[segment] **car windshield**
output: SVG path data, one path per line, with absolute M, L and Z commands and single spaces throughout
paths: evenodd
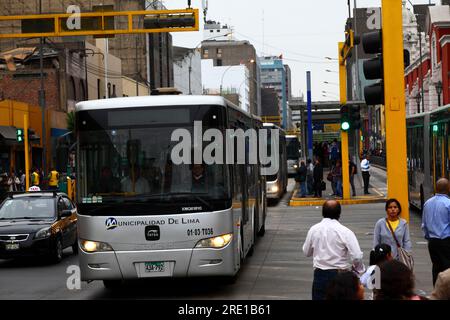
M 0 209 L 0 220 L 27 219 L 51 219 L 55 217 L 55 209 L 54 200 L 51 198 L 41 198 L 27 197 L 25 198 L 21 198 L 7 199 L 3 204 Z

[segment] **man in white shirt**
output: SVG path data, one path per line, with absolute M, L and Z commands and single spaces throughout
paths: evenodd
M 307 235 L 303 248 L 304 254 L 308 257 L 313 256 L 314 276 L 312 291 L 312 300 L 324 300 L 327 288 L 329 284 L 339 272 L 352 270 L 360 273 L 364 273 L 364 265 L 362 261 L 363 253 L 360 248 L 358 241 L 355 235 L 351 230 L 339 223 L 341 211 L 341 207 L 339 202 L 335 200 L 329 200 L 324 203 L 322 211 L 323 218 L 321 222 L 311 227 Z
M 363 159 L 361 162 L 361 171 L 363 179 L 364 185 L 364 194 L 370 194 L 368 190 L 369 188 L 370 170 L 370 166 L 369 155 L 363 155 Z

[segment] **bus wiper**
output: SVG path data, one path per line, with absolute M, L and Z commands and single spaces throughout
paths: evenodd
M 205 200 L 199 196 L 198 195 L 187 192 L 168 192 L 170 193 L 166 193 L 166 195 L 171 195 L 169 196 L 176 195 L 186 195 L 192 197 L 197 200 L 203 204 L 211 211 L 213 211 L 213 209 L 212 205 Z
M 143 195 L 139 195 L 136 200 L 152 199 L 157 198 L 161 199 L 172 196 L 187 196 L 192 198 L 200 202 L 205 205 L 208 209 L 212 211 L 213 209 L 212 205 L 198 195 L 188 192 L 167 192 L 163 193 L 155 194 Z

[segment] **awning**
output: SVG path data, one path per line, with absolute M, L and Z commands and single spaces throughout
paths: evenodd
M 1 137 L 6 140 L 16 140 L 16 128 L 12 126 L 0 126 L 0 137 Z

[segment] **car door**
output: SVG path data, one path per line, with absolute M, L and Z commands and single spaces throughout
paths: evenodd
M 67 205 L 63 197 L 59 197 L 58 200 L 57 205 L 58 221 L 58 225 L 61 232 L 63 248 L 67 247 L 71 244 L 70 242 L 68 228 L 68 221 L 69 221 L 67 217 L 63 217 L 61 216 L 63 211 L 67 209 Z
M 63 197 L 63 199 L 66 205 L 67 209 L 72 211 L 72 215 L 70 217 L 66 218 L 66 225 L 68 242 L 68 246 L 73 244 L 76 240 L 77 236 L 77 224 L 76 211 L 76 207 L 74 203 L 68 198 L 67 197 Z

